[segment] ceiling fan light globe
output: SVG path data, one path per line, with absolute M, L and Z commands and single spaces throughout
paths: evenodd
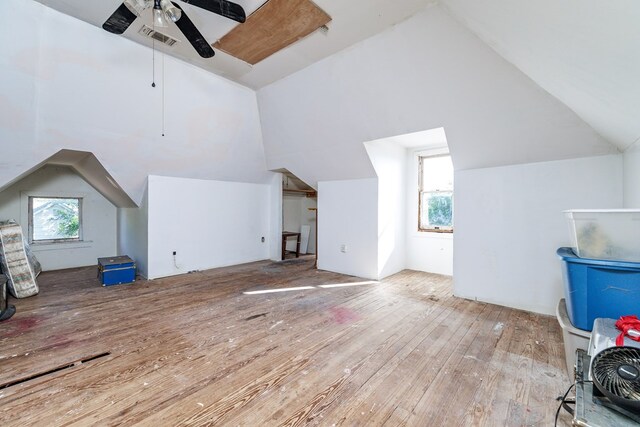
M 168 19 L 172 21 L 172 22 L 176 22 L 181 18 L 182 14 L 182 12 L 178 9 L 174 7 L 171 8 L 165 12 Z
M 167 21 L 165 17 L 165 13 L 160 9 L 154 9 L 153 12 L 154 16 L 153 18 L 155 27 L 164 28 L 168 27 Z
M 181 18 L 182 14 L 181 10 L 176 7 L 172 4 L 170 0 L 161 0 L 160 4 L 163 12 L 164 12 L 167 19 L 175 23 Z
M 127 8 L 133 13 L 137 16 L 140 17 L 142 12 L 150 6 L 150 4 L 144 0 L 124 0 L 124 3 Z

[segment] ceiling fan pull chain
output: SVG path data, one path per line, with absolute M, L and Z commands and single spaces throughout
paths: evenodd
M 155 39 L 152 39 L 152 82 L 151 86 L 154 88 L 156 87 L 155 82 Z M 155 21 L 153 21 L 152 26 L 153 31 L 155 32 Z
M 164 65 L 165 55 L 163 51 L 162 58 L 162 135 L 164 138 L 165 134 L 165 67 Z

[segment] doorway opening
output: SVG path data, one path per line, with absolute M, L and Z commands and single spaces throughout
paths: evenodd
M 315 257 L 317 262 L 317 191 L 312 187 L 286 169 L 277 170 L 282 174 L 282 243 L 281 260 L 311 256 Z

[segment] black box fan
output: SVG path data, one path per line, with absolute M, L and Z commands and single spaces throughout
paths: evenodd
M 617 406 L 633 413 L 640 419 L 640 350 L 632 347 L 612 347 L 602 351 L 596 355 L 592 361 L 591 368 L 594 384 L 599 391 L 613 404 Z
M 615 327 L 615 321 L 611 319 L 596 319 L 590 343 L 590 353 L 593 354 L 590 366 L 590 376 L 595 386 L 593 396 L 604 405 L 621 413 L 640 423 L 640 343 L 625 337 L 624 346 L 615 346 L 615 340 L 619 332 Z

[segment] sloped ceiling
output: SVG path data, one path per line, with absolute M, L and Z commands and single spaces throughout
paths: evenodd
M 593 0 L 540 1 L 508 0 L 439 0 L 451 15 L 471 30 L 498 53 L 571 109 L 601 135 L 621 150 L 625 150 L 640 138 L 640 85 L 637 77 L 640 73 L 640 3 L 630 0 L 601 1 Z M 185 40 L 173 48 L 155 46 L 166 53 L 255 89 L 261 88 L 399 23 L 435 2 L 435 0 L 405 0 L 392 2 L 385 0 L 315 0 L 316 4 L 331 16 L 328 33 L 317 32 L 253 66 L 220 51 L 211 59 L 200 58 Z M 99 27 L 122 1 L 118 0 L 89 1 L 82 0 L 35 0 L 41 3 Z M 213 43 L 236 26 L 235 22 L 178 1 L 207 39 Z M 138 34 L 140 22 L 125 33 L 125 37 L 149 46 L 150 40 Z M 235 0 L 250 14 L 262 5 L 266 0 Z M 182 40 L 182 36 L 173 25 L 163 32 Z
M 136 204 L 142 200 L 148 175 L 260 183 L 271 182 L 272 174 L 266 170 L 256 99 L 253 91 L 171 57 L 164 57 L 163 66 L 156 70 L 157 88 L 151 88 L 151 52 L 140 45 L 45 7 L 35 1 L 5 0 L 12 17 L 0 25 L 0 35 L 6 42 L 0 49 L 0 186 L 31 169 L 37 163 L 64 149 L 93 152 L 109 173 Z
M 122 188 L 96 157 L 93 153 L 82 151 L 63 149 L 39 163 L 35 165 L 20 175 L 0 187 L 0 191 L 4 190 L 14 183 L 47 165 L 51 165 L 66 166 L 72 169 L 115 206 L 121 208 L 126 208 L 137 207 L 137 205 Z
M 441 127 L 445 130 L 455 169 L 460 170 L 549 161 L 618 153 L 618 149 L 606 141 L 572 111 L 504 59 L 438 6 L 426 9 L 399 25 L 258 91 L 263 137 L 268 168 L 286 168 L 314 187 L 318 181 L 375 177 L 362 142 Z
M 325 33 L 318 31 L 310 35 L 253 66 L 217 50 L 215 57 L 208 59 L 200 58 L 175 26 L 171 24 L 162 32 L 181 41 L 173 49 L 156 43 L 156 49 L 254 89 L 262 87 L 384 30 L 404 20 L 437 0 L 404 0 L 400 1 L 378 0 L 315 0 L 316 4 L 331 16 L 332 20 L 328 25 L 329 31 Z M 98 1 L 78 0 L 34 0 L 61 12 L 100 27 L 122 2 L 122 0 L 102 0 Z M 177 0 L 181 6 L 209 43 L 214 43 L 238 24 L 230 20 Z M 137 33 L 145 21 L 140 19 L 124 33 L 124 37 L 147 46 L 151 46 L 151 40 Z M 266 0 L 233 0 L 244 8 L 248 16 L 263 4 Z M 149 15 L 146 23 L 150 25 Z
M 539 0 L 535 1 L 515 0 L 442 0 L 441 2 L 453 16 L 470 29 L 504 58 L 516 66 L 544 89 L 564 103 L 601 135 L 624 151 L 640 138 L 640 2 L 629 0 L 599 1 L 595 0 Z

